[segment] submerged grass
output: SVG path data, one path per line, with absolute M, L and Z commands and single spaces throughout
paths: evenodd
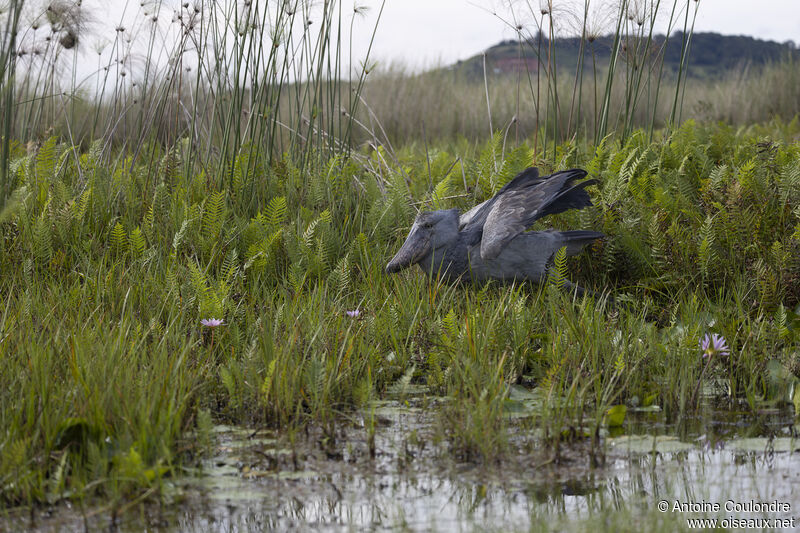
M 117 506 L 135 494 L 156 495 L 162 479 L 203 452 L 211 419 L 294 430 L 315 423 L 334 441 L 341 418 L 400 385 L 417 384 L 449 399 L 441 404 L 441 436 L 453 453 L 468 460 L 502 460 L 508 441 L 509 416 L 517 413 L 552 446 L 554 461 L 573 438 L 593 438 L 599 462 L 603 453 L 596 443 L 606 410 L 613 405 L 659 404 L 673 420 L 695 411 L 700 401 L 694 393 L 700 376 L 720 399 L 753 410 L 791 400 L 775 383 L 768 365 L 783 367 L 786 384 L 797 367 L 800 284 L 800 127 L 780 123 L 737 130 L 724 126 L 702 127 L 689 122 L 665 138 L 649 143 L 644 132 L 634 132 L 624 144 L 610 139 L 596 146 L 559 145 L 556 169 L 583 165 L 601 183 L 590 191 L 596 207 L 552 217 L 551 225 L 600 230 L 609 236 L 569 263 L 570 279 L 614 296 L 580 299 L 549 286 L 454 286 L 428 280 L 416 268 L 391 277 L 382 271 L 412 220 L 415 204 L 465 208 L 489 196 L 536 157 L 527 146 L 504 152 L 500 136 L 478 151 L 400 151 L 391 158 L 380 149 L 351 160 L 318 158 L 304 170 L 254 151 L 235 163 L 227 186 L 166 153 L 158 160 L 160 181 L 151 183 L 147 162 L 106 161 L 93 150 L 80 153 L 52 138 L 31 154 L 13 144 L 10 168 L 15 191 L 1 214 L 0 267 L 4 299 L 0 314 L 0 498 L 8 505 L 101 495 Z M 725 336 L 732 353 L 706 366 L 698 342 L 707 332 Z M 200 322 L 213 317 L 225 322 L 211 329 Z

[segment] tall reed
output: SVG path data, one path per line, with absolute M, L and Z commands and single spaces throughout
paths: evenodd
M 92 32 L 112 30 L 91 22 L 79 1 L 55 0 L 43 6 L 26 7 L 27 17 L 20 19 L 23 3 L 14 1 L 2 47 L 5 103 L 5 138 L 40 141 L 52 134 L 65 132 L 71 143 L 87 145 L 99 136 L 105 153 L 113 146 L 132 155 L 129 166 L 145 154 L 152 161 L 167 156 L 180 159 L 190 171 L 198 165 L 221 183 L 229 183 L 235 158 L 254 149 L 271 157 L 285 154 L 304 162 L 318 149 L 338 153 L 349 151 L 352 124 L 369 69 L 369 56 L 361 66 L 345 63 L 346 43 L 362 7 L 348 13 L 339 0 L 326 0 L 320 4 L 303 0 L 272 2 L 182 2 L 171 15 L 163 4 L 142 2 L 134 13 L 113 25 L 113 38 L 90 49 Z M 96 52 L 97 70 L 81 81 L 76 68 L 81 56 Z M 24 42 L 13 40 L 18 31 L 10 31 L 22 19 L 28 26 L 19 28 Z M 18 67 L 23 76 L 11 79 Z
M 526 10 L 533 22 L 528 26 L 513 24 L 521 36 L 520 43 L 538 60 L 539 66 L 534 72 L 528 71 L 535 126 L 534 139 L 546 155 L 550 142 L 552 147 L 578 135 L 586 134 L 596 142 L 615 130 L 624 140 L 638 125 L 635 119 L 644 105 L 652 116 L 647 126 L 651 136 L 657 119 L 656 114 L 663 70 L 664 53 L 671 33 L 675 30 L 679 14 L 684 16 L 682 53 L 669 124 L 674 124 L 684 96 L 689 43 L 697 11 L 696 1 L 694 15 L 690 20 L 690 0 L 683 6 L 676 0 L 671 5 L 661 0 L 619 0 L 612 2 L 586 0 L 577 5 L 556 4 L 551 0 L 540 0 L 536 3 L 527 0 L 512 4 L 512 20 L 517 21 L 521 18 L 515 10 Z M 580 38 L 577 64 L 570 90 L 559 82 L 559 63 L 554 54 L 554 41 L 576 30 Z M 611 30 L 611 50 L 607 68 L 598 73 L 594 44 L 599 33 Z M 592 78 L 594 105 L 588 107 L 594 115 L 591 121 L 585 119 L 583 113 L 587 107 L 582 104 L 587 50 L 592 57 Z M 615 108 L 612 100 L 616 84 L 622 84 L 624 96 L 621 107 Z M 660 27 L 661 13 L 671 12 L 665 29 Z M 604 88 L 597 102 L 598 75 L 605 78 L 598 83 Z M 659 28 L 668 36 L 661 40 L 654 39 Z M 541 126 L 543 135 L 540 144 L 537 136 Z M 540 93 L 543 84 L 546 89 L 545 94 Z
M 11 135 L 13 110 L 15 104 L 14 97 L 14 91 L 16 70 L 17 44 L 17 35 L 23 2 L 19 0 L 12 0 L 7 6 L 6 18 L 0 38 L 0 119 L 2 125 L 3 136 L 2 143 L 2 151 L 0 155 L 0 208 L 2 208 L 9 193 L 9 148 Z

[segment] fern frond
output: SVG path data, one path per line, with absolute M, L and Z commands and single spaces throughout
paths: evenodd
M 350 273 L 349 254 L 346 254 L 338 261 L 336 266 L 328 277 L 329 286 L 333 287 L 337 295 L 340 296 L 347 294 L 350 287 Z
M 110 243 L 113 251 L 118 254 L 123 253 L 126 247 L 128 241 L 127 234 L 122 224 L 118 221 L 113 228 L 110 235 Z
M 281 196 L 279 197 L 273 197 L 269 202 L 267 206 L 265 218 L 266 218 L 266 222 L 270 227 L 275 228 L 283 223 L 287 215 L 287 202 L 285 197 Z
M 707 278 L 711 269 L 712 265 L 718 261 L 718 255 L 715 246 L 714 219 L 709 215 L 700 228 L 698 239 L 698 260 L 703 278 Z
M 208 198 L 204 207 L 201 232 L 207 241 L 213 241 L 218 238 L 224 221 L 223 216 L 225 200 L 225 191 L 216 191 Z
M 657 271 L 665 270 L 667 263 L 667 247 L 665 235 L 661 228 L 660 216 L 658 211 L 654 212 L 648 227 L 648 234 L 651 253 L 655 263 L 658 267 Z
M 718 192 L 722 192 L 725 185 L 728 179 L 728 171 L 729 167 L 724 164 L 716 166 L 711 172 L 709 176 L 709 183 L 711 190 Z
M 137 226 L 130 234 L 128 238 L 131 256 L 134 258 L 138 258 L 142 256 L 146 248 L 146 241 L 142 233 L 141 229 Z
M 439 182 L 434 189 L 431 198 L 433 209 L 444 209 L 444 199 L 451 194 L 451 180 L 450 176 L 447 176 Z
M 785 166 L 782 170 L 778 179 L 778 187 L 781 194 L 781 201 L 784 205 L 788 204 L 795 205 L 800 197 L 800 162 L 795 162 Z
M 781 302 L 778 307 L 775 317 L 775 323 L 778 334 L 780 338 L 785 338 L 789 336 L 791 332 L 788 326 L 788 315 L 786 309 Z
M 224 366 L 220 368 L 220 379 L 228 395 L 231 404 L 235 409 L 238 405 L 237 399 L 238 395 L 238 389 L 234 375 L 228 368 Z
M 205 294 L 209 291 L 208 281 L 206 275 L 199 267 L 196 263 L 193 262 L 189 264 L 190 283 L 195 293 L 199 298 L 203 298 Z
M 288 276 L 288 280 L 295 295 L 301 294 L 304 285 L 307 273 L 300 263 L 293 263 L 289 270 Z
M 144 232 L 148 238 L 152 241 L 154 238 L 154 225 L 155 217 L 154 212 L 153 205 L 150 205 L 147 210 L 144 217 L 142 226 Z
M 235 278 L 238 272 L 238 254 L 235 248 L 228 252 L 223 262 L 220 272 L 220 279 L 225 281 L 227 284 L 231 284 Z
M 35 176 L 37 180 L 48 182 L 55 177 L 57 167 L 58 155 L 58 146 L 56 137 L 50 137 L 40 147 L 36 156 L 35 163 Z
M 180 229 L 177 231 L 173 237 L 172 248 L 171 254 L 173 257 L 177 256 L 178 249 L 183 241 L 187 231 L 189 223 L 188 219 L 185 219 L 182 224 Z
M 624 358 L 624 351 L 620 350 L 614 362 L 615 374 L 620 375 L 624 371 L 626 366 Z
M 566 280 L 567 272 L 567 246 L 562 246 L 554 255 L 553 264 L 548 272 L 548 278 L 550 283 L 559 289 L 563 287 Z
M 442 332 L 444 334 L 451 340 L 458 338 L 458 320 L 455 311 L 451 308 L 445 316 L 443 317 L 441 322 Z
M 49 220 L 45 211 L 38 219 L 34 227 L 33 253 L 36 260 L 41 263 L 45 263 L 51 259 L 53 251 L 52 246 L 52 233 Z

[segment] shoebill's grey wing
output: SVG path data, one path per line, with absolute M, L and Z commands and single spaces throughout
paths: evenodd
M 471 232 L 477 228 L 479 229 L 483 227 L 494 202 L 502 195 L 509 190 L 529 186 L 543 181 L 539 176 L 538 169 L 532 167 L 523 171 L 501 188 L 495 196 L 475 206 L 460 216 L 459 222 L 459 230 L 464 231 Z
M 512 188 L 496 196 L 488 211 L 482 233 L 480 253 L 484 260 L 495 258 L 512 239 L 527 229 L 538 219 L 547 215 L 556 214 L 574 208 L 581 208 L 592 205 L 591 201 L 585 187 L 596 182 L 596 180 L 588 180 L 577 184 L 573 182 L 586 176 L 586 172 L 580 168 L 559 172 L 521 187 Z
M 459 230 L 463 230 L 468 227 L 474 226 L 473 222 L 476 216 L 481 213 L 484 208 L 493 199 L 489 199 L 475 206 L 464 213 L 459 217 Z M 485 223 L 485 215 L 483 215 L 483 219 Z

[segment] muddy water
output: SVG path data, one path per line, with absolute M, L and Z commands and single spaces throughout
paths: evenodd
M 767 529 L 786 530 L 800 514 L 800 440 L 793 439 L 795 428 L 791 410 L 762 413 L 758 420 L 747 414 L 706 409 L 703 416 L 678 425 L 667 423 L 659 412 L 630 412 L 620 435 L 604 437 L 605 464 L 591 468 L 586 441 L 567 446 L 558 462 L 548 460 L 553 454 L 521 429 L 515 433 L 509 458 L 497 463 L 478 465 L 453 459 L 445 442 L 437 442 L 436 424 L 440 423 L 428 402 L 386 401 L 374 406 L 376 425 L 374 458 L 370 454 L 366 429 L 358 415 L 331 434 L 299 435 L 292 446 L 272 432 L 222 426 L 216 427 L 216 450 L 197 467 L 165 482 L 158 503 L 133 507 L 116 517 L 104 507 L 80 511 L 62 506 L 34 513 L 17 513 L 0 521 L 0 529 L 68 530 L 253 531 L 301 529 L 319 531 L 413 531 L 644 530 L 688 530 L 690 517 L 715 517 L 721 520 L 747 519 Z M 759 510 L 752 502 L 770 502 L 771 507 Z

